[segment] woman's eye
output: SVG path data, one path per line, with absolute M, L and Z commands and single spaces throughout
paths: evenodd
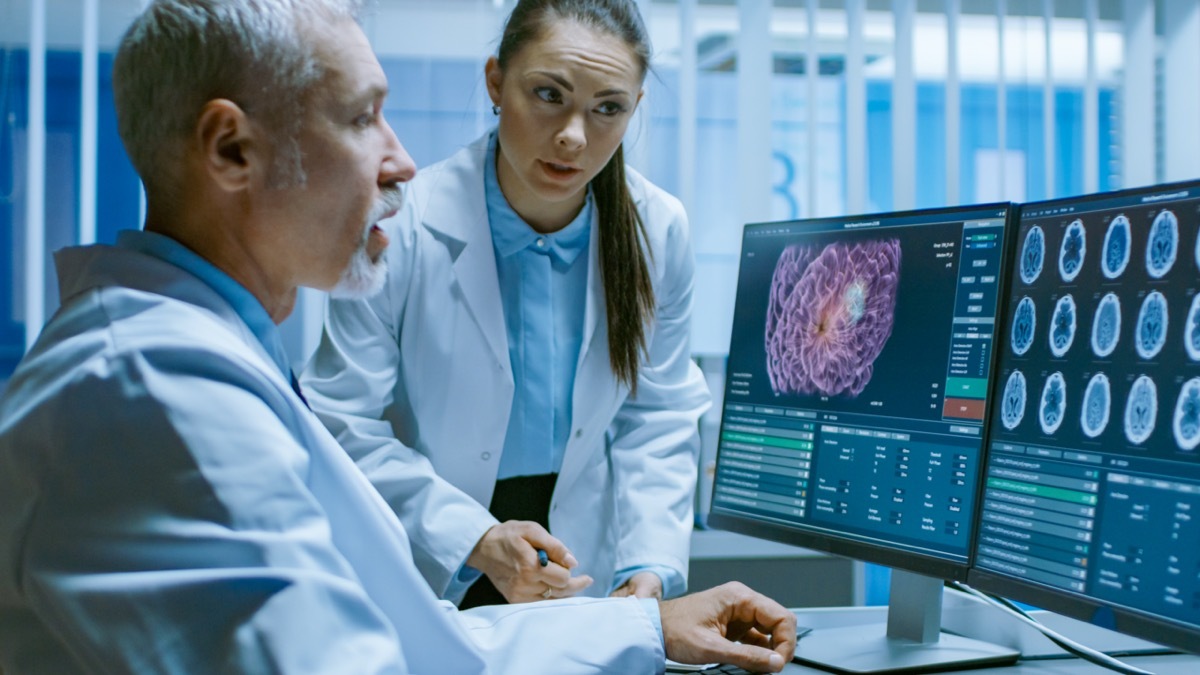
M 375 115 L 372 113 L 366 113 L 355 118 L 354 125 L 361 128 L 365 128 L 371 126 L 375 119 Z
M 604 101 L 596 109 L 597 112 L 603 115 L 612 116 L 622 113 L 625 109 L 623 105 L 613 101 Z
M 552 103 L 558 103 L 562 101 L 561 96 L 557 89 L 550 87 L 538 87 L 534 89 L 535 96 L 538 96 L 541 100 Z

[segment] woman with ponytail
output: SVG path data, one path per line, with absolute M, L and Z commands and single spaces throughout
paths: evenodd
M 437 593 L 466 607 L 582 595 L 675 596 L 685 590 L 698 453 L 697 420 L 711 402 L 702 377 L 688 355 L 694 267 L 687 221 L 679 202 L 624 165 L 621 142 L 641 96 L 651 48 L 634 0 L 520 0 L 506 23 L 497 54 L 487 61 L 485 76 L 498 127 L 452 157 L 420 172 L 407 191 L 405 207 L 385 225 L 390 239 L 387 286 L 370 301 L 332 300 L 321 345 L 303 377 L 310 404 L 400 516 L 411 540 L 418 566 Z

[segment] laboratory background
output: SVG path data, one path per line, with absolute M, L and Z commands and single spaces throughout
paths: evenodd
M 690 218 L 697 264 L 692 349 L 717 400 L 702 424 L 706 464 L 713 460 L 733 310 L 742 230 L 746 223 L 1011 200 L 1026 202 L 1200 177 L 1200 2 L 1191 0 L 639 0 L 654 46 L 653 70 L 626 140 L 626 158 L 644 176 L 681 199 Z M 145 197 L 116 132 L 111 75 L 115 47 L 142 0 L 0 0 L 0 347 L 0 390 L 58 303 L 52 251 L 71 244 L 112 243 L 118 230 L 140 227 Z M 375 0 L 364 26 L 391 83 L 385 116 L 419 167 L 442 160 L 495 124 L 482 73 L 513 0 Z M 305 289 L 282 331 L 297 369 L 307 360 L 320 334 L 324 296 Z M 858 601 L 879 597 L 868 575 L 855 586 Z M 707 503 L 703 472 L 697 503 L 702 517 Z

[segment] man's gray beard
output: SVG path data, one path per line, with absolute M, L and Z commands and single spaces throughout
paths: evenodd
M 387 248 L 381 251 L 377 260 L 371 261 L 368 251 L 368 246 L 371 230 L 387 213 L 401 209 L 403 202 L 403 194 L 400 188 L 394 187 L 384 191 L 381 197 L 372 207 L 367 219 L 359 245 L 353 254 L 348 265 L 335 285 L 329 292 L 333 298 L 354 300 L 368 298 L 378 293 L 383 288 L 387 275 Z
M 368 233 L 353 254 L 349 264 L 335 285 L 330 291 L 330 295 L 335 298 L 352 300 L 365 299 L 375 295 L 382 289 L 387 277 L 386 252 L 382 252 L 376 261 L 371 261 L 367 249 Z

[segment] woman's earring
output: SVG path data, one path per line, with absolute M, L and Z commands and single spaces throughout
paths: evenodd
M 492 107 L 492 111 L 495 116 L 499 115 L 501 111 L 501 107 L 499 105 L 495 104 Z

